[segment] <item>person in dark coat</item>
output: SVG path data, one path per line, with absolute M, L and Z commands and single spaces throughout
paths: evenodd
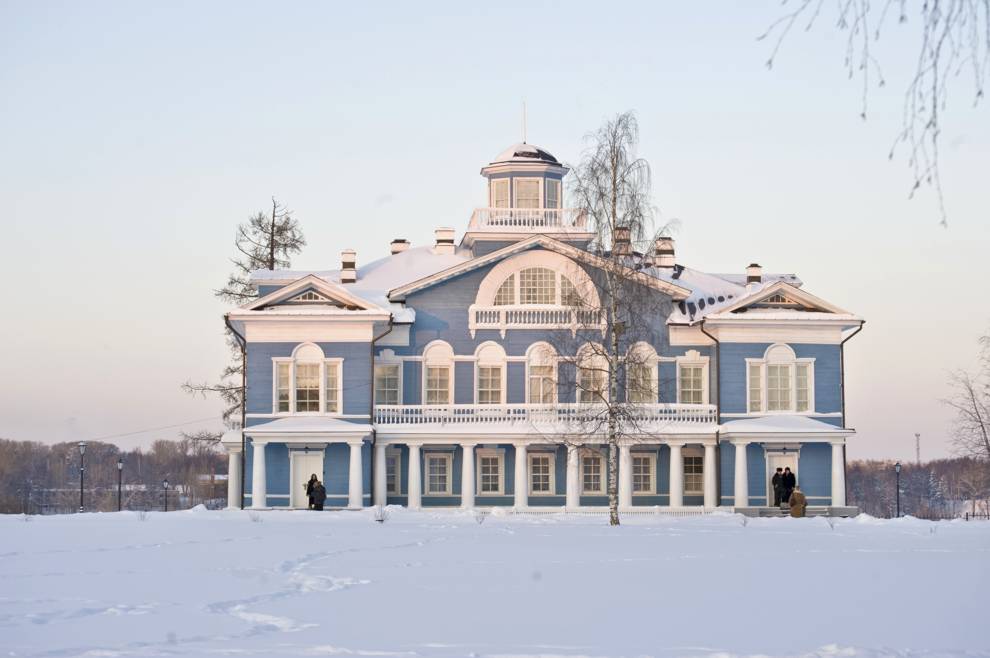
M 308 497 L 308 503 L 309 509 L 313 509 L 314 504 L 314 500 L 313 491 L 315 486 L 318 482 L 317 476 L 314 472 L 309 480 L 304 486 Z
M 804 494 L 796 484 L 794 489 L 790 495 L 790 509 L 789 507 L 790 516 L 796 518 L 801 518 L 805 516 L 806 512 L 807 500 Z
M 774 496 L 774 501 L 773 505 L 776 507 L 780 507 L 782 496 L 782 478 L 783 468 L 778 467 L 771 480 L 771 483 Z
M 782 500 L 789 503 L 791 494 L 794 490 L 796 486 L 796 477 L 789 467 L 785 467 L 782 477 Z
M 313 493 L 312 497 L 313 501 L 313 509 L 316 511 L 323 511 L 325 502 L 327 495 L 324 485 L 318 479 L 313 488 Z

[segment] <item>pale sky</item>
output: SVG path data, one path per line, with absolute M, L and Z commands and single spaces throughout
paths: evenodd
M 521 136 L 521 105 L 528 104 L 528 139 L 569 163 L 580 159 L 583 136 L 618 111 L 636 110 L 642 133 L 640 152 L 653 166 L 655 201 L 665 217 L 678 217 L 677 261 L 706 271 L 740 272 L 753 260 L 769 271 L 798 273 L 806 289 L 868 319 L 865 330 L 847 344 L 848 418 L 859 434 L 849 443 L 850 458 L 913 458 L 915 432 L 922 433 L 922 458 L 946 455 L 950 413 L 941 405 L 949 369 L 972 366 L 979 336 L 990 327 L 990 191 L 990 108 L 972 106 L 972 86 L 961 79 L 944 116 L 943 175 L 951 224 L 942 229 L 932 194 L 907 201 L 911 180 L 904 160 L 885 157 L 899 127 L 903 87 L 915 58 L 915 25 L 890 25 L 876 49 L 889 83 L 870 92 L 870 120 L 859 119 L 859 87 L 843 71 L 843 39 L 828 16 L 809 35 L 797 31 L 770 72 L 764 65 L 771 45 L 754 39 L 781 13 L 780 2 L 720 3 L 263 3 L 8 2 L 0 0 L 0 127 L 1 275 L 8 299 L 0 323 L 0 437 L 51 442 L 84 439 L 186 423 L 182 426 L 114 439 L 127 448 L 177 436 L 179 429 L 216 428 L 221 405 L 182 394 L 182 381 L 215 379 L 226 359 L 221 305 L 211 294 L 229 271 L 235 225 L 277 197 L 294 210 L 310 243 L 292 264 L 299 268 L 334 268 L 342 248 L 356 248 L 359 264 L 384 256 L 394 236 L 425 245 L 438 225 L 465 228 L 473 208 L 486 204 L 480 167 Z

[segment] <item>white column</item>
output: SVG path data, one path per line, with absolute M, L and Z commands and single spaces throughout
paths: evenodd
M 252 474 L 252 508 L 263 508 L 267 507 L 267 494 L 266 471 L 265 448 L 267 442 L 256 439 L 252 439 L 252 459 L 253 463 Z
M 845 468 L 844 461 L 843 442 L 832 442 L 832 474 L 831 479 L 832 501 L 832 506 L 837 507 L 841 507 L 846 505 L 845 494 Z
M 683 492 L 684 488 L 683 479 L 683 467 L 682 444 L 678 443 L 670 443 L 670 463 L 669 486 L 670 490 L 669 499 L 669 503 L 670 507 L 683 507 Z
M 734 493 L 734 507 L 749 507 L 748 492 L 748 478 L 747 449 L 748 441 L 733 440 L 732 442 L 735 447 Z
M 420 448 L 419 444 L 410 444 L 408 447 L 408 463 L 407 508 L 417 510 L 421 508 L 421 496 L 422 486 Z
M 362 460 L 362 451 L 363 441 L 357 442 L 349 442 L 350 450 L 350 455 L 348 485 L 348 507 L 352 509 L 359 509 L 363 507 L 363 483 Z
M 525 509 L 528 505 L 528 469 L 527 446 L 524 444 L 517 444 L 515 448 L 514 505 L 517 509 Z
M 241 499 L 241 445 L 235 446 L 225 446 L 227 450 L 228 456 L 227 509 L 236 509 L 240 507 Z
M 704 506 L 707 508 L 712 508 L 718 505 L 717 497 L 716 474 L 717 469 L 716 462 L 716 444 L 713 443 L 704 445 L 703 478 L 704 482 Z
M 374 451 L 373 462 L 374 475 L 373 488 L 373 501 L 375 505 L 386 505 L 387 501 L 387 481 L 386 444 L 376 440 Z
M 473 444 L 462 444 L 462 466 L 461 489 L 461 507 L 465 509 L 469 509 L 474 507 L 475 497 L 475 453 Z
M 620 445 L 619 452 L 618 495 L 620 508 L 628 508 L 632 507 L 632 459 L 630 445 Z
M 581 486 L 579 480 L 579 466 L 580 456 L 579 447 L 575 446 L 567 446 L 567 453 L 566 490 L 566 508 L 571 509 L 577 509 L 580 504 L 580 496 Z

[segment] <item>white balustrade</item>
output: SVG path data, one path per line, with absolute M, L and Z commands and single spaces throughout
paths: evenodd
M 379 405 L 375 407 L 375 423 L 381 426 L 490 424 L 495 425 L 568 425 L 603 422 L 607 408 L 601 404 L 563 403 L 554 405 L 542 404 L 517 404 L 495 405 L 468 404 L 432 405 Z M 714 425 L 717 421 L 715 405 L 659 403 L 623 405 L 621 410 L 622 422 L 654 428 L 665 425 Z
M 472 215 L 468 231 L 488 231 L 495 232 L 504 231 L 515 232 L 524 231 L 537 233 L 549 231 L 556 232 L 587 232 L 587 215 L 583 210 L 571 208 L 477 208 Z
M 473 338 L 476 331 L 480 329 L 498 330 L 504 338 L 507 329 L 557 329 L 570 330 L 573 334 L 582 329 L 594 329 L 605 333 L 604 310 L 578 307 L 518 305 L 484 306 L 471 305 L 468 310 L 469 330 Z

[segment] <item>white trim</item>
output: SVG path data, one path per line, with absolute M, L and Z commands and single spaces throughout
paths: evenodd
M 654 347 L 645 341 L 638 341 L 627 350 L 625 362 L 625 392 L 626 402 L 630 402 L 631 381 L 630 374 L 630 355 L 637 354 L 632 360 L 639 362 L 632 365 L 644 365 L 649 369 L 651 379 L 650 384 L 654 397 L 647 403 L 654 404 L 659 401 L 659 367 L 660 359 Z M 632 404 L 641 404 L 640 401 Z
M 454 379 L 455 375 L 454 358 L 454 350 L 450 344 L 442 340 L 433 340 L 424 347 L 422 354 L 421 381 L 421 403 L 425 405 L 436 404 L 427 402 L 427 377 L 429 368 L 441 368 L 446 367 L 448 371 L 448 399 L 446 404 L 453 404 L 454 396 Z
M 473 399 L 475 404 L 483 404 L 479 402 L 480 384 L 480 371 L 481 367 L 491 368 L 495 367 L 500 368 L 499 399 L 498 403 L 483 403 L 487 405 L 502 405 L 507 404 L 507 366 L 505 349 L 502 345 L 493 341 L 485 341 L 478 345 L 473 356 L 475 364 L 473 369 L 474 375 Z
M 587 272 L 572 259 L 555 251 L 543 250 L 529 250 L 506 258 L 493 267 L 478 286 L 474 306 L 493 307 L 497 291 L 509 277 L 514 275 L 514 302 L 511 306 L 539 307 L 547 305 L 522 304 L 520 294 L 520 273 L 524 270 L 534 268 L 543 268 L 555 272 L 555 302 L 552 306 L 560 306 L 561 277 L 566 277 L 573 285 L 579 296 L 586 300 L 584 307 L 594 309 L 600 307 L 600 299 L 596 287 Z
M 307 456 L 318 457 L 320 461 L 320 467 L 317 473 L 319 480 L 324 483 L 326 463 L 325 446 L 321 449 L 314 449 L 310 444 L 305 446 L 294 446 L 288 450 L 290 465 L 288 476 L 289 480 L 290 494 L 286 496 L 289 500 L 291 509 L 308 509 L 308 499 L 304 506 L 292 506 L 292 491 L 296 491 L 295 487 L 299 484 L 294 479 L 296 463 L 298 456 L 302 455 Z M 308 446 L 312 452 L 305 450 Z M 268 493 L 268 497 L 274 497 L 274 496 Z
M 305 291 L 310 286 L 329 299 L 336 301 L 345 306 L 354 306 L 367 311 L 375 311 L 388 314 L 386 310 L 352 294 L 338 284 L 330 282 L 313 274 L 309 274 L 264 296 L 250 301 L 238 307 L 238 310 L 249 311 L 275 304 L 292 298 Z M 267 282 L 255 282 L 255 285 L 267 285 Z
M 781 294 L 815 310 L 823 311 L 827 313 L 850 316 L 849 312 L 829 303 L 823 299 L 812 294 L 785 281 L 777 281 L 763 288 L 759 292 L 746 296 L 719 310 L 717 314 L 712 314 L 709 318 L 723 319 L 734 311 L 743 308 L 756 304 L 776 294 Z
M 552 400 L 547 404 L 556 404 L 558 400 L 558 357 L 556 349 L 549 343 L 545 341 L 538 341 L 531 344 L 527 349 L 524 359 L 525 368 L 524 397 L 525 403 L 532 404 L 530 397 L 531 376 L 530 371 L 531 366 L 552 367 L 551 379 L 552 383 Z M 545 361 L 541 357 L 545 357 Z
M 586 496 L 605 495 L 607 491 L 607 481 L 608 477 L 607 468 L 607 461 L 604 456 L 600 451 L 592 449 L 582 449 L 579 454 L 579 495 Z M 600 488 L 598 491 L 585 489 L 585 457 L 597 458 L 600 465 Z
M 397 381 L 398 391 L 397 400 L 397 404 L 403 404 L 403 386 L 404 362 L 402 358 L 395 355 L 394 351 L 390 349 L 384 349 L 374 360 L 374 365 L 375 369 L 381 366 L 397 367 L 398 372 Z M 377 390 L 377 377 L 373 377 L 372 388 L 372 392 L 373 400 Z M 381 404 L 378 400 L 374 400 L 374 405 Z
M 658 479 L 658 453 L 655 451 L 630 451 L 629 467 L 634 470 L 634 463 L 637 458 L 647 458 L 650 462 L 650 467 L 651 471 L 650 478 L 650 488 L 646 491 L 636 491 L 635 486 L 635 470 L 631 474 L 629 479 L 632 496 L 644 496 L 657 495 L 658 491 L 657 483 Z
M 601 399 L 609 400 L 610 392 L 608 385 L 608 370 L 609 366 L 607 358 L 604 354 L 604 349 L 599 343 L 585 342 L 577 351 L 574 361 L 575 371 L 575 402 L 583 404 L 597 404 L 601 403 L 597 396 L 591 403 L 581 401 L 581 393 L 586 391 L 580 385 L 581 370 L 586 369 L 601 372 L 604 388 L 601 392 Z
M 542 182 L 545 177 L 516 176 L 512 176 L 511 195 L 511 208 L 536 209 L 540 209 L 544 207 L 543 202 L 544 194 Z M 538 195 L 538 201 L 537 206 L 527 206 L 523 207 L 518 205 L 518 183 L 524 181 L 534 181 L 537 183 Z
M 681 459 L 682 465 L 682 480 L 683 486 L 682 495 L 698 496 L 704 494 L 704 480 L 705 476 L 704 451 L 702 447 L 692 446 L 684 446 L 682 449 Z M 699 489 L 695 490 L 688 490 L 687 481 L 688 474 L 686 469 L 687 465 L 687 459 L 701 459 L 701 484 Z
M 386 496 L 390 495 L 397 496 L 401 495 L 402 465 L 402 453 L 400 448 L 396 445 L 385 445 L 385 462 L 382 467 L 386 469 L 385 476 L 385 488 Z M 395 490 L 391 492 L 388 488 L 388 472 L 387 470 L 388 458 L 395 457 Z
M 551 496 L 556 495 L 555 468 L 556 451 L 542 450 L 527 450 L 527 487 L 528 495 L 533 496 Z M 532 486 L 533 482 L 533 461 L 536 457 L 540 459 L 549 458 L 549 491 L 535 491 Z M 519 486 L 518 482 L 515 486 Z
M 505 495 L 505 451 L 501 448 L 486 448 L 476 447 L 474 451 L 475 467 L 475 496 L 498 496 Z M 483 492 L 481 486 L 482 477 L 481 460 L 483 456 L 489 458 L 496 457 L 498 466 L 498 489 L 494 492 L 491 491 Z
M 762 359 L 746 358 L 745 382 L 746 402 L 746 415 L 805 415 L 809 416 L 828 415 L 816 413 L 815 386 L 815 357 L 797 357 L 792 347 L 785 343 L 772 343 L 765 351 Z M 788 409 L 768 410 L 768 378 L 767 365 L 785 365 L 790 367 L 790 403 Z M 798 365 L 808 367 L 808 409 L 797 412 L 797 369 Z M 750 382 L 750 368 L 760 368 L 760 408 L 753 410 Z M 784 353 L 784 357 L 774 356 L 773 352 Z
M 421 496 L 428 497 L 453 496 L 453 452 L 448 450 L 446 451 L 426 451 L 424 450 L 422 454 L 422 462 L 423 466 L 422 470 L 423 484 Z M 442 458 L 447 462 L 446 469 L 446 490 L 442 492 L 430 492 L 429 469 L 429 462 L 430 458 Z
M 710 396 L 709 392 L 710 382 L 709 357 L 701 355 L 699 351 L 695 350 L 689 350 L 683 355 L 676 357 L 675 376 L 676 399 L 678 404 L 683 404 L 681 397 L 681 367 L 702 367 L 702 372 L 701 376 L 702 382 L 702 399 L 701 404 L 710 404 Z
M 512 208 L 513 198 L 512 200 L 511 176 L 504 176 L 502 177 L 493 177 L 489 178 L 489 207 L 494 208 L 504 208 L 496 205 L 496 197 L 495 190 L 496 184 L 505 183 L 505 209 Z
M 339 357 L 325 357 L 322 348 L 311 342 L 297 344 L 290 357 L 272 357 L 272 417 L 299 416 L 343 417 L 344 397 L 343 377 L 344 359 Z M 318 365 L 319 390 L 317 411 L 296 411 L 296 365 L 301 364 Z M 338 411 L 334 412 L 326 411 L 327 398 L 326 377 L 327 364 L 336 364 L 337 370 Z M 285 412 L 278 409 L 278 365 L 289 364 L 289 410 Z M 299 356 L 308 351 L 313 353 L 308 356 Z M 248 414 L 257 417 L 261 415 Z

